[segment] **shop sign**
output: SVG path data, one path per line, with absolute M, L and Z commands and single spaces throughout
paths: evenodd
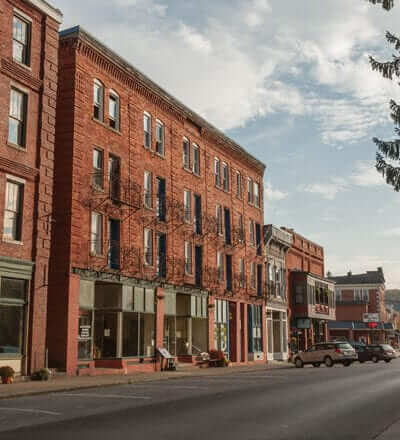
M 302 319 L 298 318 L 297 321 L 297 328 L 300 329 L 310 329 L 311 327 L 311 322 L 309 318 Z
M 369 323 L 370 322 L 379 322 L 379 313 L 364 313 L 363 316 L 363 322 Z
M 91 335 L 91 326 L 89 325 L 80 325 L 79 330 L 79 337 L 81 340 L 90 339 Z

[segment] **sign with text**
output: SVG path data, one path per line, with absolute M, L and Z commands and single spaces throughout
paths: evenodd
M 364 313 L 363 316 L 363 322 L 367 323 L 372 322 L 379 322 L 379 313 Z
M 311 323 L 309 318 L 302 319 L 298 318 L 297 321 L 297 328 L 300 329 L 309 329 L 311 327 Z
M 170 359 L 174 357 L 169 353 L 167 349 L 163 347 L 162 347 L 157 348 L 157 349 L 161 356 L 166 359 Z

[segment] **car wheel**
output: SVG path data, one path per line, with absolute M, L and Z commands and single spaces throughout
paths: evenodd
M 351 361 L 347 361 L 342 364 L 346 367 L 349 367 L 351 365 Z
M 385 359 L 386 364 L 387 363 L 390 363 L 391 361 L 391 359 Z
M 378 363 L 379 359 L 378 356 L 374 355 L 371 360 L 373 361 L 371 362 Z
M 313 363 L 313 366 L 317 368 L 320 367 L 321 364 L 319 363 Z
M 304 364 L 302 360 L 300 360 L 302 359 L 298 357 L 297 359 L 296 357 L 295 364 L 296 368 L 303 368 L 304 366 Z
M 324 362 L 327 368 L 328 367 L 333 367 L 333 361 L 331 357 L 327 356 L 324 361 Z

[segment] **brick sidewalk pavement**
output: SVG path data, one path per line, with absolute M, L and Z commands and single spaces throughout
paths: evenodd
M 137 373 L 130 375 L 80 376 L 82 377 L 68 377 L 61 375 L 55 376 L 48 381 L 18 381 L 11 385 L 4 385 L 0 384 L 0 399 L 18 397 L 55 392 L 69 391 L 79 389 L 91 388 L 116 385 L 130 383 L 139 383 L 189 377 L 198 377 L 210 375 L 227 375 L 245 372 L 292 368 L 294 366 L 286 362 L 269 362 L 268 366 L 264 364 L 240 366 L 234 366 L 230 368 L 213 368 L 201 369 L 197 367 L 179 367 L 178 371 L 172 372 Z

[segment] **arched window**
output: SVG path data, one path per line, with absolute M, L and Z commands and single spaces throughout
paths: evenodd
M 109 100 L 109 123 L 110 127 L 114 129 L 119 131 L 120 129 L 120 98 L 118 94 L 114 91 L 110 89 Z

